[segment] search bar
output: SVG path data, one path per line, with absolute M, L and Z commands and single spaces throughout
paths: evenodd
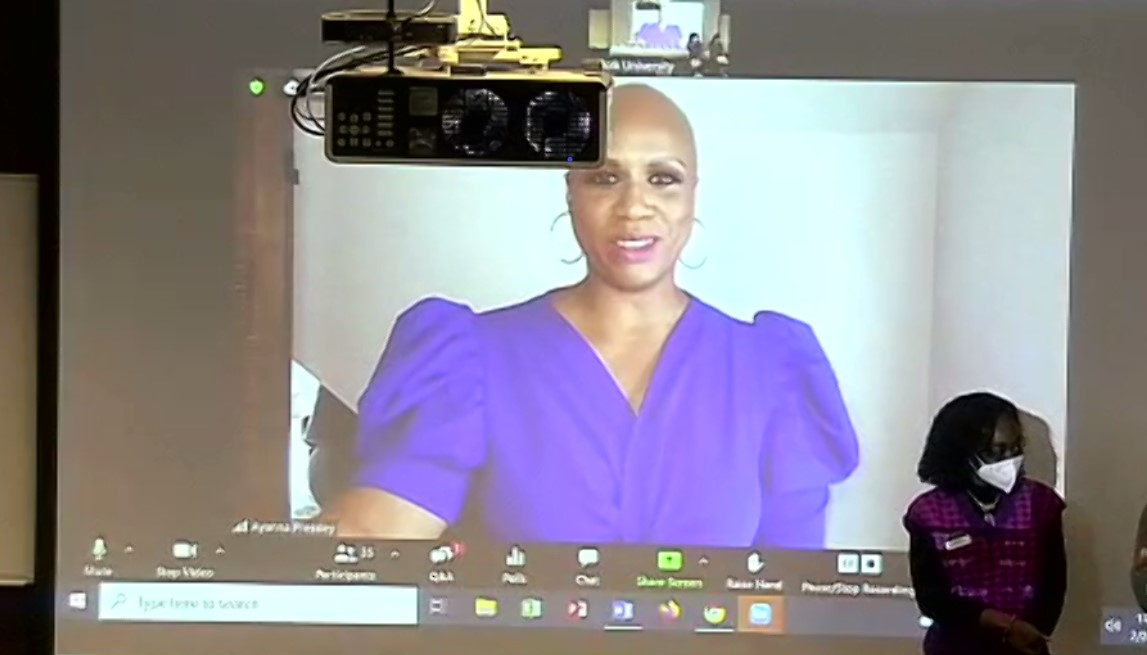
M 289 585 L 238 583 L 132 583 L 107 582 L 99 584 L 98 619 L 102 621 L 180 623 L 265 623 L 362 626 L 412 626 L 418 624 L 418 588 L 411 586 L 310 585 Z

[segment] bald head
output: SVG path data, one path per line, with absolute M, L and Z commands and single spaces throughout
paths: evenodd
M 692 232 L 696 214 L 696 151 L 692 129 L 680 108 L 664 94 L 645 85 L 624 85 L 611 90 L 610 129 L 604 166 L 593 169 L 572 169 L 567 175 L 567 200 L 575 234 L 586 258 L 589 275 L 609 287 L 630 292 L 649 289 L 661 283 L 672 285 L 677 262 Z M 638 255 L 626 250 L 624 243 L 652 238 L 654 243 Z
M 610 114 L 610 143 L 632 136 L 644 135 L 662 142 L 664 146 L 677 151 L 676 153 L 690 170 L 695 169 L 697 159 L 695 138 L 692 127 L 684 113 L 670 98 L 660 91 L 644 84 L 629 84 L 616 87 L 611 91 Z

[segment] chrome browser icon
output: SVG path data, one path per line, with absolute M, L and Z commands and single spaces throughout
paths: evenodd
M 727 612 L 726 608 L 722 606 L 711 605 L 705 607 L 703 610 L 703 618 L 709 625 L 718 626 L 724 624 L 727 618 Z

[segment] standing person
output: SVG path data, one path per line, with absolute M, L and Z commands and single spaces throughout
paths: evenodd
M 702 76 L 706 58 L 706 46 L 699 33 L 692 33 L 689 37 L 686 47 L 690 73 L 694 76 Z
M 910 568 L 920 612 L 934 621 L 924 640 L 924 655 L 1039 655 L 1048 653 L 1048 643 L 1060 617 L 1066 590 L 1066 560 L 1062 516 L 1065 504 L 1054 489 L 1024 477 L 1022 465 L 1024 442 L 1018 409 L 1010 401 L 989 393 L 973 393 L 956 398 L 943 407 L 933 421 L 918 468 L 920 480 L 935 487 L 914 499 L 903 520 L 910 536 Z
M 716 32 L 713 36 L 708 45 L 708 60 L 717 75 L 727 77 L 730 61 L 727 48 L 720 34 Z

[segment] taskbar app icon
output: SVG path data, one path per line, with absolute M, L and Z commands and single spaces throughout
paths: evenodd
M 785 618 L 785 598 L 780 596 L 743 596 L 738 598 L 737 630 L 743 632 L 754 632 L 772 634 L 782 634 L 786 631 Z
M 616 623 L 628 623 L 633 621 L 635 616 L 635 610 L 633 602 L 626 600 L 614 600 L 611 606 L 611 620 Z
M 499 613 L 499 603 L 497 599 L 486 597 L 480 597 L 475 600 L 474 612 L 476 617 L 488 619 L 497 617 Z
M 587 600 L 583 599 L 578 599 L 569 602 L 567 606 L 567 616 L 572 619 L 577 620 L 584 620 L 588 618 L 589 614 L 589 604 Z
M 704 606 L 702 614 L 704 620 L 707 625 L 715 628 L 725 626 L 729 616 L 727 609 L 724 605 L 718 605 L 713 604 Z

